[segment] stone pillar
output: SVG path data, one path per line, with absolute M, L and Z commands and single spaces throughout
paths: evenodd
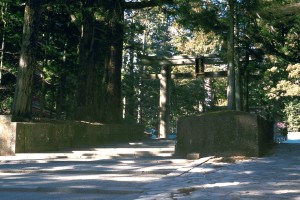
M 160 80 L 160 113 L 159 132 L 159 138 L 166 138 L 170 130 L 170 101 L 171 81 L 171 67 L 169 66 L 164 66 L 161 71 L 161 74 L 162 76 Z

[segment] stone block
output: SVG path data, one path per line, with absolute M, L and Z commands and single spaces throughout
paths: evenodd
M 221 111 L 217 112 L 208 113 L 198 116 L 181 117 L 178 121 L 177 128 L 177 135 L 178 139 L 176 147 L 176 153 L 199 152 L 203 156 L 224 156 L 222 155 L 231 156 L 235 155 L 252 156 L 260 156 L 269 147 L 272 140 L 272 128 L 267 122 L 255 115 L 243 112 L 231 111 Z
M 0 115 L 0 156 L 13 155 L 15 154 L 16 140 L 16 123 L 12 123 L 11 121 L 11 117 L 7 115 Z

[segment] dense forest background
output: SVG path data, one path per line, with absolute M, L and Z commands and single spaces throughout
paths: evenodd
M 148 128 L 157 128 L 159 121 L 159 80 L 145 78 L 147 74 L 159 74 L 162 66 L 142 66 L 139 62 L 140 55 L 168 56 L 187 55 L 198 57 L 205 55 L 217 55 L 227 64 L 209 64 L 205 66 L 206 71 L 228 70 L 228 78 L 171 79 L 171 131 L 175 131 L 178 117 L 223 109 L 239 110 L 258 114 L 267 120 L 280 120 L 288 122 L 290 131 L 300 131 L 300 3 L 296 0 L 204 0 L 128 1 L 123 0 L 91 1 L 80 0 L 52 1 L 30 0 L 26 1 L 14 0 L 1 0 L 0 5 L 0 79 L 1 83 L 0 114 L 12 114 L 22 118 L 43 119 L 78 120 L 108 123 L 143 123 Z M 195 73 L 195 66 L 172 67 L 172 73 Z M 24 76 L 31 84 L 24 86 Z M 24 68 L 27 74 L 20 75 Z M 27 98 L 20 98 L 23 94 Z

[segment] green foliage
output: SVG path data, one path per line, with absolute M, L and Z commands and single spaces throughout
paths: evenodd
M 274 108 L 274 113 L 284 113 L 285 115 L 284 119 L 288 122 L 290 131 L 298 131 L 300 127 L 300 120 L 299 116 L 300 110 L 300 104 L 299 100 L 300 94 L 300 84 L 299 80 L 300 76 L 300 64 L 289 64 L 286 68 L 282 68 L 274 67 L 270 68 L 267 72 L 270 78 L 272 77 L 276 78 L 271 83 L 271 78 L 266 88 L 265 86 L 266 95 L 270 100 L 274 104 L 278 106 Z
M 202 30 L 194 31 L 192 32 L 177 24 L 176 23 L 174 27 L 173 34 L 174 34 L 172 42 L 175 47 L 177 47 L 178 51 L 181 53 L 188 55 L 193 55 L 195 56 L 204 54 L 208 54 L 217 53 L 221 50 L 222 44 L 221 38 L 212 32 L 207 32 L 207 33 Z
M 11 96 L 6 96 L 3 100 L 1 99 L 2 100 L 0 106 L 1 104 L 0 109 L 0 113 L 3 114 L 8 114 L 10 113 L 10 109 L 12 105 L 13 99 L 13 97 Z
M 148 129 L 153 128 L 153 127 L 157 129 L 159 124 L 159 87 L 160 85 L 158 80 L 144 80 L 143 83 L 142 94 L 141 99 L 142 105 L 141 112 L 142 118 L 142 122 Z
M 212 82 L 212 88 L 214 96 L 214 100 L 213 105 L 217 106 L 221 106 L 226 107 L 227 105 L 227 78 L 220 78 L 216 79 L 213 79 Z
M 178 14 L 178 21 L 182 24 L 187 28 L 191 30 L 197 30 L 201 29 L 207 32 L 213 31 L 220 34 L 228 28 L 225 22 L 224 15 L 224 10 L 222 10 L 226 4 L 226 2 L 204 1 L 191 0 L 189 1 L 181 1 L 176 9 L 176 14 Z
M 285 113 L 287 124 L 288 122 L 288 127 L 289 131 L 300 131 L 300 114 L 299 116 L 300 110 L 300 100 L 299 98 L 297 99 L 293 99 L 295 100 L 286 103 L 285 106 L 284 113 Z
M 300 96 L 300 81 L 299 83 L 300 75 L 300 64 L 291 65 L 291 64 L 284 70 L 288 72 L 288 75 L 285 79 L 283 75 L 279 76 L 284 79 L 279 80 L 275 86 L 270 88 L 269 87 L 270 91 L 268 95 L 271 98 L 279 99 L 282 97 L 296 96 Z M 273 67 L 268 71 L 275 76 L 277 75 L 278 77 L 278 69 L 277 67 Z
M 181 116 L 196 115 L 202 112 L 202 106 L 204 98 L 203 83 L 203 81 L 199 80 L 193 80 L 185 79 L 187 80 L 182 79 L 184 80 L 174 80 L 174 85 L 172 89 L 172 93 L 171 100 L 173 115 L 175 117 L 175 121 Z
M 269 16 L 275 15 L 275 18 L 264 16 L 256 19 L 255 25 L 253 30 L 251 39 L 255 42 L 262 44 L 262 49 L 267 53 L 275 56 L 280 57 L 290 62 L 299 62 L 299 58 L 300 58 L 298 53 L 300 49 L 299 37 L 300 23 L 300 14 L 292 15 L 284 15 L 276 18 L 277 12 L 280 8 L 296 1 L 269 1 L 264 3 L 264 7 L 267 11 L 270 6 Z M 267 12 L 262 10 L 262 13 Z
M 4 42 L 4 48 L 3 65 L 3 69 L 4 73 L 7 72 L 11 72 L 15 74 L 18 66 L 19 60 L 19 54 L 22 36 L 23 24 L 23 7 L 17 2 L 12 2 L 10 3 L 2 4 L 1 7 L 3 10 L 2 20 L 0 22 L 0 27 L 1 43 Z M 4 38 L 4 41 L 2 41 L 2 38 Z
M 7 75 L 11 77 L 9 80 L 1 81 L 1 83 L 5 85 L 0 85 L 0 114 L 9 114 L 11 108 L 13 96 L 14 87 L 15 83 L 15 79 L 13 78 L 16 73 L 19 61 L 19 54 L 22 35 L 23 11 L 23 7 L 21 6 L 19 1 L 16 2 L 0 2 L 1 17 L 0 20 L 0 47 L 4 47 L 3 55 L 2 65 L 1 69 L 1 77 L 2 79 Z

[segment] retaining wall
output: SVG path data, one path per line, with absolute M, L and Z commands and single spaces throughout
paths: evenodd
M 232 156 L 236 155 L 253 156 L 261 156 L 270 148 L 273 140 L 273 128 L 272 123 L 265 120 L 253 114 L 235 111 L 220 111 L 205 114 L 198 116 L 181 117 L 178 121 L 177 128 L 177 135 L 178 139 L 176 147 L 176 153 L 183 153 L 196 152 L 203 156 L 209 155 L 222 156 Z
M 144 126 L 140 125 L 114 124 L 92 124 L 88 123 L 64 121 L 44 122 L 38 122 L 34 123 L 26 122 L 11 122 L 10 116 L 0 116 L 0 155 L 13 155 L 16 153 L 30 153 L 51 151 L 55 151 L 72 148 L 77 148 L 81 147 L 94 146 L 105 143 L 121 142 L 138 140 L 143 138 Z

